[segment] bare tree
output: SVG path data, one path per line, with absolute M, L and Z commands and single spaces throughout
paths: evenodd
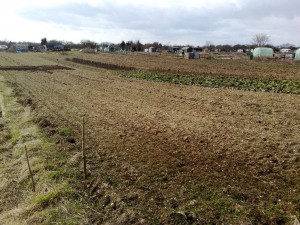
M 97 47 L 97 43 L 90 40 L 81 40 L 80 44 L 83 45 L 81 46 L 86 48 L 87 47 L 95 49 Z
M 297 48 L 294 44 L 288 43 L 284 43 L 286 44 L 282 44 L 277 47 L 279 48 L 282 49 L 280 48 L 285 48 L 293 50 L 296 50 Z
M 259 47 L 267 45 L 270 40 L 270 36 L 265 34 L 259 33 L 261 34 L 256 34 L 252 39 L 254 45 L 259 46 Z
M 213 51 L 215 48 L 215 44 L 214 46 L 213 42 L 209 41 L 206 41 L 206 43 L 204 47 L 206 47 L 209 51 Z

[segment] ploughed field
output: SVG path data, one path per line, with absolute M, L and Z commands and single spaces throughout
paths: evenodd
M 64 59 L 72 57 L 148 70 L 169 71 L 185 74 L 189 73 L 231 76 L 275 78 L 300 81 L 300 65 L 292 62 L 254 62 L 239 60 L 205 60 L 187 61 L 169 56 L 97 54 L 93 55 L 74 53 L 69 55 L 57 54 L 16 54 L 0 53 L 0 66 L 25 66 L 58 65 L 72 68 L 75 70 L 14 70 L 0 71 L 0 75 L 16 89 L 16 93 L 26 99 L 40 115 L 43 126 L 48 134 L 53 134 L 60 127 L 71 128 L 74 133 L 76 144 L 69 143 L 63 151 L 72 160 L 80 157 L 80 146 L 81 116 L 86 115 L 86 148 L 88 156 L 88 165 L 87 196 L 92 209 L 89 213 L 91 221 L 135 224 L 207 224 L 219 223 L 272 224 L 288 222 L 293 216 L 300 217 L 300 99 L 298 94 L 287 94 L 256 92 L 159 83 L 117 76 L 113 70 L 78 64 Z M 79 158 L 78 163 L 74 165 L 81 169 Z
M 266 60 L 256 59 L 252 61 L 246 59 L 248 58 L 241 57 L 230 59 L 205 59 L 206 55 L 204 54 L 199 57 L 204 57 L 199 60 L 186 60 L 173 54 L 157 54 L 159 53 L 151 54 L 140 54 L 136 53 L 128 54 L 108 54 L 103 53 L 101 54 L 81 55 L 80 58 L 83 59 L 120 65 L 130 67 L 134 67 L 138 69 L 144 69 L 153 71 L 170 72 L 185 74 L 192 74 L 201 75 L 203 74 L 213 76 L 225 76 L 248 77 L 270 78 L 282 80 L 300 80 L 300 63 L 289 60 L 272 59 Z

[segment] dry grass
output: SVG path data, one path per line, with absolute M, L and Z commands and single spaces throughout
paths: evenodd
M 56 150 L 53 144 L 51 144 L 44 138 L 39 129 L 33 121 L 34 117 L 29 105 L 24 106 L 17 102 L 10 89 L 4 83 L 3 75 L 0 75 L 0 102 L 2 113 L 0 120 L 0 158 L 1 162 L 0 171 L 0 194 L 1 198 L 0 207 L 0 224 L 50 224 L 55 223 L 60 224 L 83 224 L 85 219 L 83 215 L 83 209 L 74 195 L 75 191 L 71 187 L 69 183 L 71 179 L 77 179 L 72 172 L 72 170 L 66 167 L 66 160 L 62 154 Z M 25 146 L 27 146 L 30 164 L 33 172 L 36 185 L 36 192 L 32 193 L 32 186 L 27 163 L 25 156 Z M 61 206 L 68 212 L 59 211 Z

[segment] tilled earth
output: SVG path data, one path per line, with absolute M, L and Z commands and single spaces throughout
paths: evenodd
M 41 71 L 10 71 L 0 72 L 10 84 L 16 88 L 16 93 L 20 95 L 37 110 L 41 118 L 40 125 L 48 129 L 49 133 L 55 132 L 54 127 L 67 127 L 73 129 L 76 144 L 70 143 L 65 150 L 72 165 L 79 166 L 81 118 L 85 114 L 86 122 L 86 143 L 89 175 L 86 192 L 90 207 L 91 223 L 124 224 L 205 224 L 222 223 L 269 224 L 284 223 L 292 216 L 300 216 L 300 142 L 300 99 L 297 95 L 260 93 L 164 84 L 116 77 L 108 70 L 77 65 L 60 60 L 60 64 L 65 64 L 76 69 L 62 71 L 54 70 L 49 73 Z M 24 59 L 19 55 L 8 54 L 0 58 L 5 66 L 34 65 L 26 61 L 41 61 L 44 66 L 57 63 L 37 54 L 31 54 Z
M 99 53 L 101 54 L 80 55 L 80 58 L 84 60 L 89 60 L 101 62 L 101 63 L 116 64 L 120 66 L 133 67 L 140 69 L 154 71 L 167 72 L 185 74 L 207 75 L 214 76 L 254 77 L 259 78 L 268 78 L 280 80 L 300 80 L 300 62 L 292 60 L 268 59 L 262 59 L 248 60 L 244 57 L 236 59 L 213 59 L 209 60 L 204 57 L 199 60 L 186 60 L 173 54 L 140 54 L 136 53 L 126 54 L 119 54 Z

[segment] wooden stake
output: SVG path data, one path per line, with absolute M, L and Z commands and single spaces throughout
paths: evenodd
M 84 136 L 85 128 L 84 130 L 85 126 L 84 116 L 82 116 L 82 151 L 83 163 L 84 175 L 84 179 L 88 178 L 87 177 L 86 166 L 86 159 L 85 148 L 84 144 L 85 144 Z
M 26 145 L 25 144 L 25 149 L 27 162 L 30 174 L 32 182 L 33 192 L 35 192 L 35 183 L 33 177 L 33 175 L 29 162 L 28 154 Z

